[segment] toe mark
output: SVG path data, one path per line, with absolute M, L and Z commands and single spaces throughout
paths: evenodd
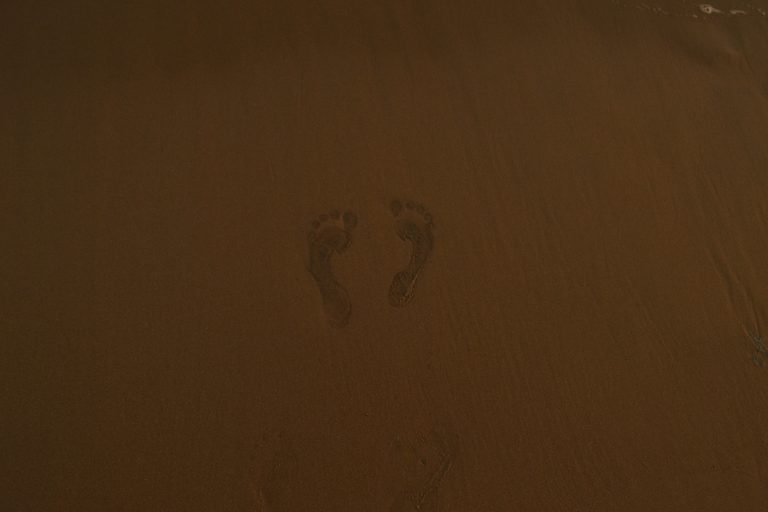
M 349 211 L 345 211 L 343 215 L 343 221 L 347 229 L 350 229 L 356 226 L 357 222 L 357 216 L 353 212 Z

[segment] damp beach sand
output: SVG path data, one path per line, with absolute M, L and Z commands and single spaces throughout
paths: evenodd
M 2 440 L 0 510 L 245 512 L 358 511 L 764 512 L 768 507 L 768 151 L 768 5 L 766 1 L 602 0 L 552 1 L 367 0 L 75 3 L 11 2 L 1 8 L 0 147 L 2 234 L 0 316 Z

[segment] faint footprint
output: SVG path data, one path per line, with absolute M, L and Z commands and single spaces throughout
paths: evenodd
M 422 453 L 425 448 L 431 448 L 428 455 L 424 454 L 418 455 L 419 460 L 422 465 L 429 465 L 433 468 L 423 477 L 419 483 L 409 488 L 399 496 L 391 506 L 388 512 L 436 511 L 438 506 L 437 499 L 437 493 L 446 475 L 452 467 L 457 455 L 456 441 L 453 435 L 446 439 L 446 435 L 433 430 L 430 435 L 431 441 L 420 437 L 419 442 L 421 448 L 416 450 Z M 432 463 L 428 462 L 434 455 L 438 460 Z
M 342 215 L 335 209 L 329 214 L 320 215 L 317 220 L 313 222 L 313 229 L 309 236 L 309 270 L 317 284 L 322 298 L 325 311 L 332 325 L 342 327 L 348 323 L 351 312 L 351 304 L 346 289 L 339 284 L 334 275 L 331 266 L 331 257 L 335 254 L 342 254 L 350 244 L 352 232 L 357 223 L 357 217 L 352 211 L 347 211 Z
M 262 478 L 260 487 L 261 509 L 265 512 L 290 512 L 298 509 L 297 501 L 300 497 L 301 484 L 297 484 L 297 475 L 299 468 L 299 459 L 292 446 L 287 445 L 280 448 L 273 458 L 269 466 L 265 468 L 265 473 Z
M 410 260 L 406 268 L 395 275 L 392 281 L 389 292 L 389 301 L 392 306 L 402 307 L 412 298 L 416 282 L 422 269 L 428 260 L 434 247 L 432 218 L 422 205 L 409 202 L 403 203 L 398 200 L 393 200 L 389 207 L 396 220 L 396 232 L 401 239 L 412 243 L 412 251 Z
M 763 337 L 755 332 L 749 332 L 749 335 L 752 341 L 755 346 L 755 351 L 752 356 L 752 360 L 755 365 L 761 367 L 765 366 L 765 361 L 768 356 L 768 347 Z
M 750 2 L 741 2 L 737 8 L 727 8 L 723 6 L 719 7 L 715 5 L 691 0 L 656 0 L 652 2 L 643 0 L 611 0 L 614 4 L 630 7 L 659 15 L 682 18 L 702 19 L 714 16 L 724 17 L 757 15 L 765 17 L 768 13 L 763 9 L 754 7 Z

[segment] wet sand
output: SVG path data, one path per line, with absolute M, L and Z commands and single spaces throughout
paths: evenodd
M 11 4 L 1 7 L 0 208 L 4 243 L 0 258 L 0 412 L 0 509 L 24 511 L 674 511 L 764 511 L 768 505 L 768 262 L 768 3 L 700 4 L 682 1 L 589 0 L 533 2 L 365 1 L 96 4 Z

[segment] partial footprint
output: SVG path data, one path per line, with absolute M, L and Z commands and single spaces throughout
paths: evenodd
M 299 470 L 299 459 L 292 446 L 287 445 L 280 448 L 273 458 L 262 477 L 260 493 L 261 501 L 261 509 L 265 512 L 290 512 L 299 509 L 297 501 L 301 498 L 301 484 L 297 482 L 297 474 Z
M 406 268 L 395 275 L 392 281 L 389 292 L 389 300 L 391 305 L 397 307 L 403 307 L 413 296 L 415 285 L 421 271 L 431 255 L 434 245 L 432 230 L 433 228 L 432 218 L 422 205 L 409 202 L 404 203 L 395 199 L 390 205 L 390 209 L 396 220 L 396 232 L 401 239 L 412 243 L 412 251 L 410 260 Z
M 755 351 L 752 357 L 752 360 L 755 365 L 761 367 L 765 366 L 765 362 L 768 357 L 768 347 L 763 337 L 753 332 L 749 332 L 749 335 L 752 341 L 755 346 Z
M 322 214 L 313 224 L 313 228 L 309 238 L 309 271 L 317 283 L 322 299 L 325 311 L 332 325 L 342 327 L 348 323 L 351 312 L 351 305 L 347 291 L 336 279 L 331 267 L 331 259 L 334 254 L 342 254 L 350 244 L 352 232 L 357 223 L 357 217 L 352 211 L 347 211 L 342 215 L 335 210 L 328 214 Z
M 611 0 L 614 4 L 629 7 L 659 15 L 683 18 L 707 18 L 711 16 L 727 17 L 740 16 L 767 16 L 768 12 L 760 8 L 756 8 L 749 2 L 723 2 L 719 0 L 715 4 L 702 3 L 697 0 L 655 0 L 651 2 L 644 0 Z
M 433 430 L 428 438 L 421 438 L 417 440 L 417 446 L 414 446 L 414 454 L 418 456 L 419 462 L 428 470 L 419 480 L 407 488 L 394 502 L 389 508 L 389 512 L 438 511 L 437 495 L 445 477 L 453 465 L 457 455 L 456 439 L 452 437 L 447 438 L 445 434 Z

